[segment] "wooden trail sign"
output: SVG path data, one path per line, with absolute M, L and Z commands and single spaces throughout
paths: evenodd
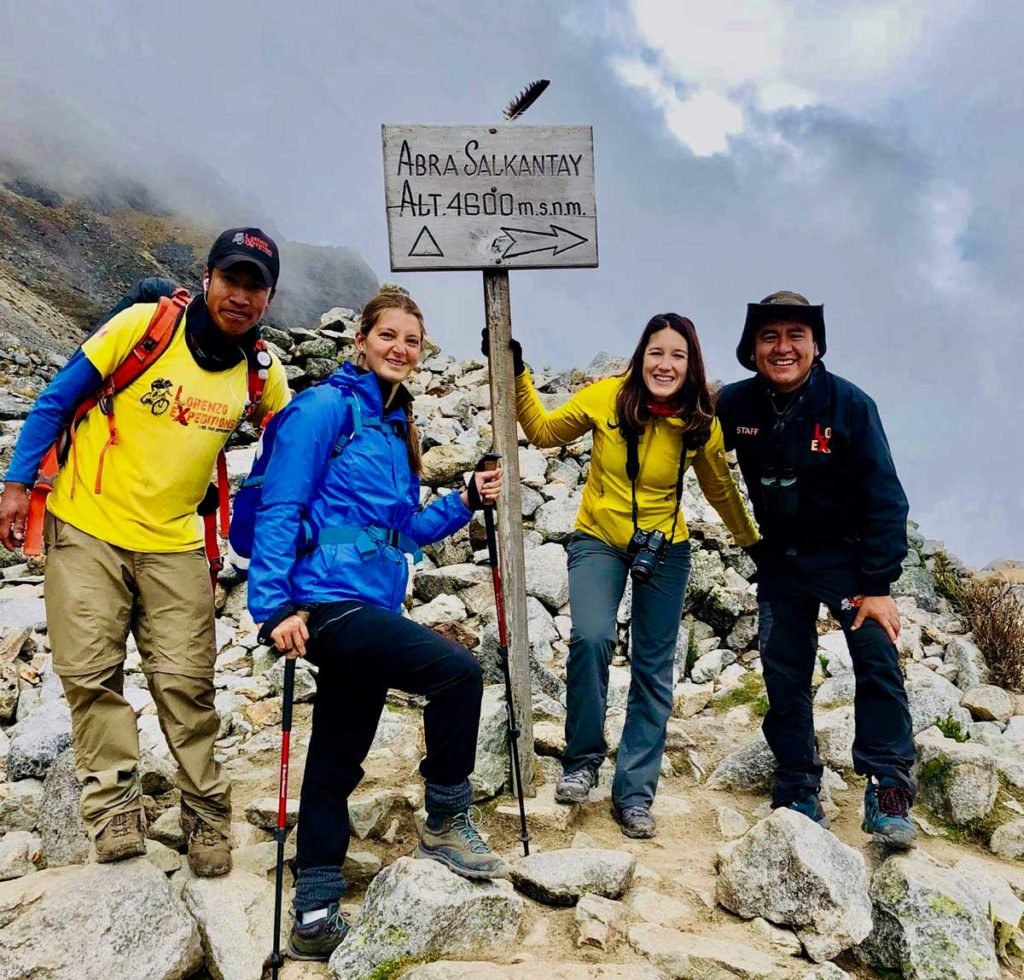
M 501 455 L 505 476 L 497 510 L 498 551 L 508 633 L 512 697 L 520 734 L 517 741 L 524 793 L 535 796 L 532 702 L 514 376 L 511 349 L 511 317 L 508 269 L 597 267 L 598 259 L 592 128 L 581 126 L 433 126 L 383 125 L 382 132 L 390 258 L 392 271 L 483 270 L 485 316 L 491 351 L 489 369 L 494 451 Z M 523 94 L 518 98 L 520 115 L 547 85 L 545 81 L 523 105 Z
M 589 267 L 598 266 L 596 209 L 592 128 L 584 126 L 433 126 L 389 125 L 382 126 L 387 215 L 392 271 Z

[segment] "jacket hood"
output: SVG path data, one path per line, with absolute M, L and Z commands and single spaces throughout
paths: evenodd
M 412 402 L 412 396 L 403 384 L 398 385 L 386 415 L 384 411 L 384 395 L 377 375 L 350 362 L 346 362 L 328 377 L 326 383 L 342 392 L 355 394 L 366 409 L 379 416 L 406 419 L 406 407 Z

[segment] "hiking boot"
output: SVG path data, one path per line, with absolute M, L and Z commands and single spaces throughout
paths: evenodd
M 96 859 L 98 863 L 108 863 L 132 857 L 146 855 L 145 828 L 143 811 L 136 809 L 117 814 L 104 826 L 95 839 Z
M 874 840 L 891 848 L 905 850 L 915 846 L 917 833 L 908 815 L 912 799 L 911 793 L 903 787 L 878 785 L 873 778 L 869 778 L 864 797 L 864 817 L 861 830 L 872 835 Z
M 440 829 L 432 830 L 425 823 L 415 857 L 435 860 L 445 865 L 455 873 L 470 879 L 490 879 L 507 877 L 509 872 L 503 860 L 491 850 L 479 834 L 478 823 L 481 811 L 473 805 L 467 810 L 445 819 Z
M 290 958 L 298 960 L 327 961 L 349 932 L 350 926 L 336 902 L 327 907 L 327 916 L 309 924 L 301 924 L 300 915 L 295 918 L 287 944 L 287 952 Z
M 230 840 L 223 834 L 208 824 L 182 801 L 181 805 L 180 826 L 186 838 L 188 862 L 193 873 L 199 877 L 215 877 L 227 874 L 231 869 L 232 865 Z
M 629 806 L 619 809 L 614 803 L 611 808 L 611 814 L 620 827 L 624 836 L 636 839 L 649 839 L 656 836 L 656 823 L 649 807 L 641 805 Z
M 824 812 L 817 794 L 809 794 L 804 797 L 787 803 L 773 804 L 773 809 L 784 808 L 792 810 L 803 815 L 813 821 L 826 830 L 830 828 L 830 819 Z
M 556 785 L 554 797 L 557 803 L 568 805 L 587 802 L 589 793 L 596 784 L 598 779 L 598 773 L 590 768 L 585 767 L 568 773 L 563 773 Z

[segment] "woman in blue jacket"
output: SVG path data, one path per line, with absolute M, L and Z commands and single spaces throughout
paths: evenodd
M 408 578 L 406 553 L 447 536 L 468 522 L 472 510 L 498 498 L 501 473 L 476 473 L 464 492 L 448 494 L 421 511 L 419 438 L 412 423 L 411 396 L 403 384 L 419 361 L 424 335 L 422 313 L 407 295 L 386 291 L 366 305 L 356 340 L 360 366 L 346 364 L 322 385 L 302 392 L 280 413 L 258 514 L 249 579 L 249 608 L 264 640 L 289 657 L 308 654 L 320 669 L 301 798 L 297 839 L 295 917 L 288 950 L 296 958 L 327 959 L 349 928 L 337 909 L 344 887 L 341 870 L 349 840 L 348 797 L 363 776 L 361 765 L 372 743 L 389 687 L 427 697 L 424 719 L 426 755 L 421 764 L 428 817 L 415 856 L 438 860 L 466 878 L 504 877 L 508 870 L 481 839 L 471 814 L 472 792 L 468 778 L 474 766 L 482 690 L 481 669 L 467 649 L 400 615 Z

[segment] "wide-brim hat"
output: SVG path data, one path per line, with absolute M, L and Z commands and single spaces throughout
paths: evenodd
M 742 366 L 750 370 L 756 370 L 753 360 L 754 343 L 759 329 L 768 323 L 791 322 L 801 323 L 810 327 L 818 350 L 818 358 L 826 353 L 826 336 L 823 312 L 824 306 L 811 304 L 802 294 L 783 290 L 771 294 L 758 303 L 748 303 L 746 319 L 741 338 L 736 350 L 737 357 Z

